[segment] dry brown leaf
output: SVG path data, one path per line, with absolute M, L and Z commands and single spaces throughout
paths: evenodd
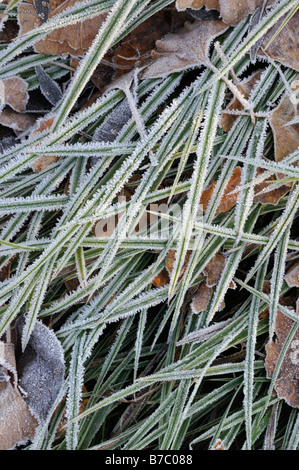
M 27 130 L 35 124 L 36 118 L 35 114 L 26 113 L 22 114 L 15 111 L 9 108 L 3 110 L 0 116 L 0 124 L 6 127 L 8 127 L 15 131 L 16 134 L 23 132 Z
M 157 287 L 163 287 L 169 283 L 170 279 L 168 271 L 165 267 L 152 281 L 153 284 Z
M 32 168 L 34 172 L 38 172 L 42 171 L 52 164 L 57 162 L 60 158 L 57 156 L 42 155 L 32 164 Z M 53 123 L 55 116 L 51 116 L 50 118 L 43 119 L 39 121 L 39 123 L 38 128 L 33 131 L 31 135 L 32 136 L 38 133 L 40 133 L 51 127 Z
M 6 344 L 0 341 L 0 450 L 6 450 L 14 448 L 17 444 L 23 444 L 34 437 L 35 431 L 38 424 L 36 419 L 32 415 L 27 404 L 22 397 L 17 387 L 17 378 L 16 367 L 13 344 Z
M 157 287 L 162 287 L 169 283 L 170 279 L 170 276 L 174 266 L 175 260 L 175 255 L 176 251 L 174 250 L 169 250 L 166 256 L 166 260 L 165 264 L 166 266 L 152 281 L 152 283 Z M 191 253 L 191 251 L 187 251 L 187 252 L 183 266 L 181 270 L 180 276 L 179 280 L 184 275 Z
M 217 215 L 222 212 L 225 212 L 229 210 L 236 204 L 238 196 L 238 192 L 231 194 L 230 193 L 240 186 L 241 180 L 241 167 L 236 167 L 226 186 L 222 197 L 219 205 L 217 209 L 216 214 Z M 216 181 L 213 181 L 209 188 L 203 191 L 200 202 L 204 211 L 207 209 L 210 200 L 213 194 L 216 185 Z
M 171 275 L 174 265 L 175 261 L 175 257 L 176 251 L 174 250 L 169 250 L 169 251 L 166 256 L 166 268 Z M 191 251 L 187 251 L 187 252 L 182 269 L 180 274 L 180 278 L 183 276 L 186 270 L 191 253 Z
M 262 56 L 267 59 L 267 55 L 272 59 L 296 70 L 299 71 L 299 41 L 298 37 L 299 23 L 299 11 L 297 11 L 282 29 L 272 42 L 269 44 L 278 29 L 286 18 L 286 15 L 272 27 L 266 34 L 262 43 L 261 47 L 258 52 L 258 55 Z
M 223 271 L 225 267 L 226 263 L 225 257 L 219 252 L 209 261 L 209 262 L 205 268 L 204 271 L 205 272 L 207 276 L 206 283 L 208 287 L 212 287 L 218 284 L 219 281 L 221 277 Z
M 289 287 L 299 287 L 299 260 L 297 260 L 287 271 L 285 274 L 284 278 Z
M 176 34 L 168 33 L 163 39 L 156 41 L 156 50 L 152 51 L 152 56 L 153 62 L 144 70 L 142 78 L 154 78 L 159 77 L 188 68 L 206 64 L 208 60 L 207 56 L 209 47 L 213 39 L 224 32 L 229 27 L 221 21 L 212 20 L 206 21 L 195 21 L 194 23 L 186 22 L 184 26 Z
M 287 350 L 278 375 L 274 388 L 278 396 L 286 401 L 291 406 L 297 408 L 299 407 L 299 330 L 298 328 L 289 347 Z M 277 338 L 275 342 L 271 341 L 266 346 L 266 353 L 265 367 L 267 372 L 267 376 L 270 380 L 273 375 L 274 369 L 277 362 L 280 351 L 284 344 L 290 330 L 293 325 L 293 321 L 279 311 L 278 310 L 276 322 L 276 334 Z M 299 305 L 297 300 L 297 316 L 299 313 Z
M 294 184 L 292 182 L 284 184 L 282 184 L 278 187 L 274 189 L 268 191 L 270 183 L 263 182 L 255 185 L 255 190 L 254 203 L 258 203 L 267 204 L 277 205 L 280 199 L 286 195 L 290 190 Z M 273 175 L 266 180 L 268 181 L 273 181 L 273 184 L 277 180 L 277 176 Z M 258 168 L 256 174 L 257 176 L 263 173 L 265 170 Z
M 0 102 L 4 105 L 8 105 L 17 112 L 24 113 L 29 97 L 27 90 L 28 86 L 26 81 L 18 77 L 12 77 L 0 80 Z
M 224 23 L 231 25 L 234 25 L 238 23 L 244 18 L 250 14 L 254 13 L 257 8 L 262 6 L 265 0 L 196 0 L 176 0 L 176 6 L 179 11 L 184 10 L 187 8 L 199 9 L 205 6 L 209 9 L 216 9 L 220 11 L 220 14 Z M 273 0 L 267 2 L 267 6 L 271 4 L 275 1 Z
M 35 43 L 34 48 L 36 52 L 43 54 L 58 55 L 62 56 L 65 55 L 80 56 L 84 54 L 91 45 L 103 22 L 106 17 L 104 13 L 91 19 L 61 28 L 55 30 L 47 35 L 46 38 Z M 19 4 L 18 11 L 18 17 L 20 28 L 20 35 L 25 34 L 41 25 L 42 22 L 38 15 L 32 0 L 28 0 L 31 2 L 23 2 Z M 49 19 L 79 2 L 78 0 L 50 0 Z
M 257 8 L 262 6 L 265 0 L 229 0 L 231 1 L 223 0 L 219 0 L 220 8 L 220 14 L 224 23 L 231 25 L 237 24 L 243 19 L 249 15 L 254 13 Z
M 255 85 L 260 78 L 261 72 L 257 72 L 245 80 L 239 83 L 240 90 L 244 97 L 248 100 Z M 224 131 L 227 132 L 231 129 L 234 123 L 238 116 L 233 115 L 223 112 L 220 124 Z M 234 97 L 231 102 L 226 109 L 230 111 L 239 111 L 243 110 L 243 106 L 236 96 Z
M 199 313 L 206 310 L 211 299 L 213 294 L 213 290 L 212 288 L 207 286 L 205 282 L 202 282 L 199 286 L 199 287 L 191 302 L 191 308 L 194 314 L 195 313 Z
M 294 105 L 287 94 L 285 94 L 277 107 L 273 112 L 270 120 L 270 124 L 274 135 L 275 157 L 276 162 L 280 162 L 285 157 L 295 151 L 299 146 L 299 124 L 285 125 L 296 117 L 295 111 L 297 107 L 297 115 L 299 112 L 299 104 Z
M 171 23 L 169 15 L 166 10 L 162 10 L 149 18 L 133 30 L 128 36 L 124 38 L 120 45 L 114 50 L 113 64 L 116 66 L 127 67 L 123 69 L 116 67 L 117 76 L 128 72 L 128 70 L 133 69 L 135 65 L 140 66 L 150 58 L 152 49 L 154 49 L 156 41 L 160 39 L 170 31 L 171 27 Z

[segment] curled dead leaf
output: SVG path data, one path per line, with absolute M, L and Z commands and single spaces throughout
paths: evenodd
M 177 71 L 205 64 L 209 61 L 207 55 L 211 43 L 213 39 L 223 33 L 229 27 L 221 21 L 215 20 L 209 20 L 207 21 L 196 21 L 192 23 L 187 21 L 183 27 L 175 33 L 168 33 L 163 39 L 156 41 L 156 50 L 152 51 L 152 57 L 153 61 L 143 72 L 142 76 L 144 79 L 161 77 Z
M 56 29 L 50 33 L 42 40 L 36 42 L 34 46 L 35 51 L 42 54 L 58 55 L 62 56 L 66 55 L 79 56 L 83 55 L 91 45 L 102 24 L 106 17 L 106 14 L 102 14 L 90 19 L 71 25 Z M 35 29 L 42 24 L 42 20 L 38 13 L 34 4 L 30 0 L 27 2 L 21 2 L 18 7 L 18 19 L 20 27 L 20 36 L 30 31 Z M 56 15 L 73 6 L 81 0 L 52 0 L 50 2 L 48 15 L 50 19 Z
M 299 408 L 299 330 L 298 328 L 289 347 L 287 350 L 282 363 L 275 383 L 274 388 L 278 396 L 286 401 L 291 407 Z M 276 333 L 277 339 L 268 343 L 266 346 L 266 355 L 265 366 L 267 373 L 267 377 L 271 379 L 281 350 L 286 340 L 288 334 L 294 322 L 278 310 L 276 322 Z M 297 300 L 297 316 L 299 313 L 299 304 Z

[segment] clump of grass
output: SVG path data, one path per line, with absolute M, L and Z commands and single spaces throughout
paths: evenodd
M 273 393 L 274 381 L 267 378 L 264 365 L 266 342 L 274 336 L 276 314 L 279 309 L 297 323 L 297 316 L 281 302 L 281 297 L 294 294 L 283 278 L 289 260 L 297 259 L 299 246 L 295 230 L 298 201 L 298 170 L 291 165 L 298 159 L 298 151 L 279 163 L 274 160 L 273 134 L 266 117 L 257 117 L 254 123 L 249 113 L 238 116 L 232 128 L 225 133 L 218 123 L 226 105 L 227 83 L 221 79 L 233 70 L 237 77 L 246 77 L 251 64 L 249 54 L 252 47 L 281 16 L 293 8 L 297 2 L 281 1 L 253 31 L 248 30 L 249 18 L 221 35 L 221 47 L 228 61 L 223 63 L 211 49 L 211 60 L 218 74 L 205 67 L 173 73 L 163 78 L 142 80 L 135 84 L 135 113 L 125 122 L 114 116 L 127 99 L 122 89 L 110 90 L 85 109 L 74 111 L 76 102 L 86 91 L 92 73 L 107 51 L 147 18 L 170 4 L 168 0 L 146 1 L 120 0 L 116 2 L 96 0 L 85 8 L 75 8 L 3 48 L 0 57 L 0 78 L 19 75 L 28 82 L 29 91 L 38 85 L 35 66 L 43 63 L 50 77 L 59 80 L 68 73 L 69 59 L 61 69 L 51 58 L 32 52 L 31 45 L 53 29 L 112 9 L 100 33 L 82 60 L 61 100 L 52 111 L 55 116 L 53 126 L 41 134 L 32 134 L 1 154 L 0 177 L 2 223 L 0 239 L 1 268 L 10 266 L 10 276 L 1 283 L 0 337 L 22 313 L 26 317 L 23 345 L 27 344 L 37 319 L 41 319 L 54 330 L 63 347 L 66 364 L 66 374 L 63 392 L 44 426 L 39 428 L 30 449 L 210 449 L 219 438 L 226 449 L 263 449 L 269 441 L 269 428 L 275 416 L 277 425 L 269 443 L 281 449 L 295 449 L 298 445 L 298 413 Z M 249 100 L 255 113 L 266 116 L 278 102 L 296 76 L 295 70 L 284 67 L 284 81 L 275 65 L 260 61 L 261 74 Z M 197 315 L 190 307 L 193 293 L 203 280 L 204 269 L 219 251 L 226 257 L 226 264 L 206 310 Z M 258 180 L 256 167 L 263 167 L 269 176 L 278 173 L 286 175 L 293 184 L 288 193 L 275 205 L 254 202 L 253 193 Z M 217 210 L 228 181 L 237 165 L 242 168 L 242 178 L 236 204 L 227 212 L 218 214 Z M 169 250 L 176 250 L 174 266 L 167 285 L 155 287 L 151 281 L 163 271 Z M 169 201 L 167 211 L 135 234 L 136 225 L 162 201 Z M 111 218 L 118 221 L 115 231 L 107 237 L 96 237 L 93 231 L 96 224 Z M 56 155 L 60 160 L 36 174 L 30 166 L 41 155 Z M 198 213 L 202 195 L 212 181 L 218 182 L 203 216 Z M 112 122 L 116 127 L 115 138 L 108 143 L 100 130 Z M 120 192 L 130 189 L 131 198 L 119 203 Z M 263 292 L 264 281 L 272 281 L 269 295 Z M 8 14 L 14 19 L 15 11 L 13 5 Z M 191 253 L 182 276 L 187 253 Z M 235 290 L 229 289 L 233 280 L 237 286 Z M 269 316 L 261 315 L 269 307 Z M 61 428 L 62 416 L 67 423 Z

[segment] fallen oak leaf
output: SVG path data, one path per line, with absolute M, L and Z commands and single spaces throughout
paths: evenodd
M 206 284 L 208 287 L 212 287 L 217 285 L 221 277 L 221 276 L 226 264 L 226 260 L 224 256 L 221 252 L 217 252 L 209 262 L 204 269 L 204 273 L 207 275 Z
M 202 312 L 206 310 L 208 306 L 213 294 L 213 290 L 212 287 L 207 286 L 206 282 L 202 282 L 199 286 L 192 300 L 191 305 L 192 312 L 197 314 Z
M 226 186 L 222 197 L 219 205 L 216 212 L 216 217 L 220 213 L 229 211 L 233 207 L 234 207 L 237 202 L 238 196 L 239 191 L 235 191 L 239 187 L 241 183 L 241 167 L 236 167 L 233 172 Z M 207 210 L 209 203 L 215 189 L 217 182 L 213 181 L 211 185 L 207 189 L 203 191 L 200 202 L 200 206 L 201 204 L 204 212 Z M 229 194 L 234 191 L 234 194 Z
M 37 53 L 64 56 L 69 54 L 72 56 L 81 56 L 89 49 L 107 14 L 101 14 L 92 18 L 71 25 L 56 29 L 50 33 L 42 40 L 36 42 L 34 48 Z M 21 2 L 18 7 L 18 19 L 20 27 L 19 37 L 39 27 L 42 23 L 34 4 L 33 5 L 32 0 L 28 0 L 28 2 Z M 78 3 L 81 0 L 50 0 L 48 17 L 50 19 Z
M 156 41 L 160 39 L 165 35 L 170 32 L 171 24 L 168 11 L 162 10 L 153 15 L 138 26 L 128 35 L 124 38 L 118 46 L 114 49 L 113 65 L 127 67 L 125 68 L 116 68 L 116 76 L 122 75 L 128 71 L 128 68 L 133 69 L 137 64 L 140 68 L 148 59 L 152 50 L 155 46 Z
M 142 79 L 162 77 L 171 73 L 198 66 L 209 64 L 208 51 L 211 43 L 213 39 L 223 33 L 229 27 L 221 21 L 215 20 L 208 20 L 206 21 L 196 21 L 192 23 L 187 21 L 183 27 L 176 33 L 168 33 L 163 39 L 156 41 L 156 46 L 157 50 L 152 51 L 152 57 L 153 61 L 150 65 L 146 67 L 142 75 Z
M 299 111 L 299 106 L 297 102 L 293 103 L 287 93 L 285 93 L 282 98 L 278 106 L 274 110 L 269 121 L 272 129 L 274 138 L 275 158 L 276 162 L 280 162 L 283 158 L 292 153 L 299 147 L 299 124 L 295 123 L 296 124 L 285 125 L 292 121 Z
M 14 351 L 14 345 L 10 343 L 4 343 L 0 340 L 0 450 L 7 450 L 15 448 L 18 445 L 25 444 L 34 437 L 38 422 L 31 412 L 20 392 L 17 386 L 17 378 L 16 365 Z
M 6 127 L 8 127 L 15 131 L 17 135 L 26 131 L 34 125 L 36 121 L 36 117 L 34 114 L 26 113 L 19 113 L 9 108 L 7 108 L 0 113 L 0 124 Z
M 234 25 L 239 23 L 243 19 L 249 15 L 254 13 L 257 8 L 263 6 L 264 0 L 229 0 L 231 1 L 223 0 L 176 0 L 176 8 L 180 11 L 187 9 L 185 8 L 199 9 L 205 6 L 209 9 L 217 9 L 220 13 L 223 22 L 229 25 Z M 267 6 L 271 5 L 276 0 L 271 0 L 267 2 Z
M 271 190 L 269 183 L 273 181 L 274 184 L 277 179 L 276 175 L 271 175 L 273 176 L 267 178 L 267 182 L 262 182 L 255 185 L 254 191 L 255 193 L 253 201 L 255 203 L 277 205 L 281 198 L 285 196 L 291 189 L 293 185 L 293 183 L 282 184 L 275 188 Z M 257 168 L 256 177 L 267 171 L 260 168 Z
M 298 37 L 299 19 L 299 11 L 297 11 L 286 23 L 276 36 L 275 35 L 285 20 L 287 15 L 283 17 L 271 28 L 267 32 L 257 53 L 261 57 L 267 60 L 268 56 L 272 59 L 286 66 L 299 71 L 299 41 Z
M 17 77 L 11 77 L 0 80 L 0 105 L 4 106 L 8 105 L 14 110 L 20 113 L 24 113 L 29 97 L 27 90 L 28 86 L 27 82 L 21 78 Z
M 284 399 L 291 407 L 299 408 L 299 330 L 298 328 L 285 355 L 283 360 L 276 380 L 274 386 L 274 388 L 279 398 Z M 271 379 L 273 375 L 280 352 L 285 342 L 289 332 L 292 327 L 294 322 L 285 315 L 278 311 L 276 321 L 276 341 L 270 341 L 266 346 L 266 352 L 265 367 L 267 374 L 267 378 Z M 299 313 L 299 303 L 297 299 L 297 316 Z

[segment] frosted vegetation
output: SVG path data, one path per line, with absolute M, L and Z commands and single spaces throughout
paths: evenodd
M 221 113 L 226 106 L 227 78 L 232 68 L 238 77 L 248 71 L 251 49 L 283 15 L 298 5 L 296 1 L 282 0 L 252 29 L 248 18 L 221 35 L 221 49 L 228 61 L 222 60 L 214 47 L 210 52 L 211 67 L 187 69 L 163 77 L 140 80 L 134 75 L 129 87 L 120 86 L 103 93 L 89 108 L 73 111 L 93 72 L 106 51 L 147 18 L 170 4 L 170 0 L 124 0 L 112 1 L 94 0 L 76 5 L 1 50 L 0 59 L 0 79 L 18 75 L 27 81 L 30 91 L 39 86 L 52 105 L 53 125 L 41 133 L 26 135 L 14 145 L 3 149 L 0 158 L 0 211 L 2 218 L 0 240 L 0 268 L 10 265 L 10 276 L 0 283 L 0 337 L 23 314 L 22 349 L 27 347 L 40 320 L 51 328 L 62 345 L 65 364 L 64 383 L 54 404 L 28 447 L 32 449 L 142 449 L 152 446 L 158 449 L 210 449 L 218 438 L 229 448 L 262 449 L 277 441 L 282 448 L 298 448 L 298 413 L 272 392 L 283 358 L 283 348 L 272 379 L 267 378 L 264 366 L 265 343 L 274 337 L 277 311 L 281 312 L 298 325 L 298 318 L 293 309 L 280 302 L 291 289 L 284 279 L 287 260 L 298 258 L 299 245 L 295 230 L 299 188 L 298 150 L 279 162 L 274 159 L 273 135 L 267 118 L 298 74 L 293 69 L 266 62 L 250 96 L 249 109 L 238 115 L 231 129 L 225 133 L 220 125 Z M 47 66 L 48 57 L 42 54 L 19 55 L 50 31 L 110 11 L 94 42 L 83 58 L 64 94 L 55 81 L 68 71 L 55 65 Z M 224 254 L 226 263 L 206 309 L 198 314 L 189 307 L 193 294 L 203 280 L 205 268 L 219 251 Z M 255 187 L 277 173 L 293 184 L 289 192 L 274 205 L 254 201 Z M 226 186 L 236 167 L 241 167 L 241 179 L 235 206 L 225 212 L 217 212 Z M 166 257 L 170 250 L 177 250 L 167 284 L 157 287 L 152 282 L 165 268 Z M 58 156 L 57 161 L 40 172 L 32 172 L 32 164 L 41 156 Z M 97 236 L 97 223 L 112 219 L 118 222 L 108 236 Z M 202 197 L 212 180 L 216 181 L 215 189 L 203 213 L 199 211 Z M 283 416 L 268 444 L 268 429 L 274 414 L 278 421 Z M 131 185 L 134 189 L 131 199 L 121 199 L 121 191 Z M 152 223 L 136 231 L 137 224 L 149 216 Z M 264 281 L 270 281 L 270 292 L 263 291 Z M 159 213 L 159 204 L 164 202 L 166 209 Z M 279 188 L 279 183 L 272 183 L 270 189 Z M 260 315 L 269 306 L 269 315 Z

